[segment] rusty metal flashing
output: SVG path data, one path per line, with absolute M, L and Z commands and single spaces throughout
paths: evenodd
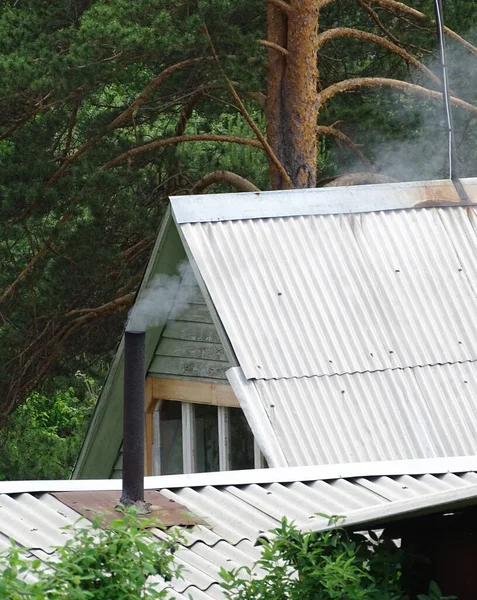
M 118 492 L 114 491 L 99 490 L 93 491 L 58 492 L 52 493 L 57 499 L 89 520 L 95 516 L 99 516 L 104 526 L 114 520 L 121 517 L 121 513 L 116 508 L 119 501 Z M 145 501 L 151 505 L 149 514 L 138 514 L 138 518 L 156 521 L 150 527 L 172 527 L 177 526 L 190 527 L 194 525 L 205 524 L 202 520 L 195 516 L 184 506 L 172 500 L 167 498 L 157 491 L 145 491 Z
M 296 217 L 303 216 L 349 214 L 415 209 L 420 208 L 455 207 L 477 204 L 477 178 L 459 179 L 470 201 L 464 203 L 452 180 L 394 183 L 328 188 L 243 193 L 215 194 L 192 196 L 177 196 L 171 198 L 172 211 L 176 224 L 214 222 L 256 219 Z

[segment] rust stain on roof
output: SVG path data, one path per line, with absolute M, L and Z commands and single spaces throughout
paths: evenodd
M 100 516 L 103 526 L 107 526 L 113 520 L 120 518 L 121 514 L 116 508 L 119 502 L 121 493 L 117 491 L 79 491 L 75 492 L 56 492 L 52 494 L 60 501 L 90 520 L 95 516 Z M 167 498 L 157 491 L 145 491 L 145 501 L 151 504 L 151 512 L 145 515 L 138 515 L 138 517 L 148 520 L 155 520 L 151 527 L 161 526 L 165 527 L 182 526 L 188 527 L 205 523 L 189 511 L 187 507 Z
M 457 206 L 462 204 L 459 194 L 451 181 L 446 182 L 442 182 L 442 184 L 437 186 L 423 186 L 415 189 L 421 199 L 418 203 L 415 204 L 415 208 L 424 208 L 448 206 Z
M 422 199 L 414 205 L 414 208 L 426 208 L 456 206 L 469 206 L 469 203 L 462 201 L 456 188 L 453 183 L 449 180 L 437 186 L 423 186 L 413 190 L 413 195 L 417 195 Z M 469 194 L 470 206 L 474 206 L 476 198 L 472 188 L 468 186 L 464 186 L 465 192 Z

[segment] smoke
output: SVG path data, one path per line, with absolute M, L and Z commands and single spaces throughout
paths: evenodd
M 391 177 L 398 181 L 410 181 L 449 178 L 447 127 L 443 102 L 434 100 L 423 100 L 416 96 L 399 94 L 395 91 L 381 89 L 376 92 L 376 110 L 379 115 L 377 122 L 384 123 L 382 130 L 378 129 L 367 137 L 362 151 L 371 159 L 377 172 Z M 475 91 L 477 86 L 477 59 L 461 45 L 446 36 L 446 48 L 449 79 L 451 94 L 475 105 L 477 98 Z M 477 118 L 461 108 L 453 106 L 452 111 L 457 152 L 457 164 L 460 177 L 476 176 L 475 167 L 477 156 Z M 438 89 L 435 84 L 417 70 L 411 70 L 408 81 L 432 89 Z M 439 58 L 421 59 L 431 71 L 441 79 L 442 70 Z M 343 172 L 364 171 L 362 163 L 354 161 L 352 165 L 344 165 Z M 464 38 L 475 44 L 477 32 L 473 30 L 464 33 Z
M 164 324 L 167 319 L 174 318 L 183 313 L 188 307 L 196 288 L 192 279 L 188 280 L 192 273 L 189 262 L 185 261 L 178 266 L 178 275 L 171 275 L 159 274 L 153 277 L 130 311 L 126 331 L 144 331 L 149 328 Z

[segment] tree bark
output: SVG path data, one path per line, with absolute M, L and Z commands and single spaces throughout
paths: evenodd
M 315 187 L 316 181 L 317 140 L 316 132 L 318 112 L 317 85 L 318 79 L 317 54 L 318 38 L 318 19 L 319 13 L 317 0 L 290 0 L 290 10 L 286 10 L 277 3 L 269 1 L 267 9 L 267 34 L 268 42 L 281 48 L 287 52 L 279 51 L 270 45 L 268 52 L 268 71 L 266 113 L 267 121 L 267 134 L 270 145 L 288 174 L 295 188 Z M 269 165 L 273 189 L 285 188 L 282 176 L 273 165 Z

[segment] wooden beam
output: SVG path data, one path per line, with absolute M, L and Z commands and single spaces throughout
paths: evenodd
M 180 380 L 150 377 L 147 381 L 151 381 L 152 389 L 152 398 L 151 403 L 154 407 L 158 400 L 166 400 L 205 404 L 218 406 L 239 407 L 239 404 L 230 386 L 226 384 Z

